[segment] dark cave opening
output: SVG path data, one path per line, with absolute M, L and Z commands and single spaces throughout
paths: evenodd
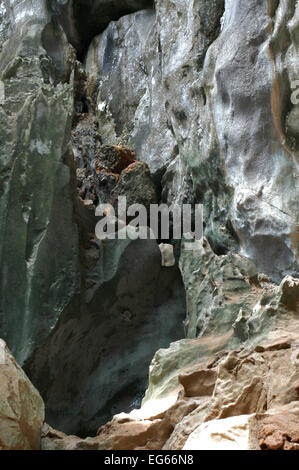
M 78 60 L 83 61 L 86 52 L 93 38 L 102 32 L 108 25 L 112 21 L 116 21 L 123 16 L 141 10 L 154 8 L 154 0 L 110 0 L 104 4 L 98 0 L 52 0 L 48 3 L 54 16 L 63 28 L 69 41 L 77 51 Z

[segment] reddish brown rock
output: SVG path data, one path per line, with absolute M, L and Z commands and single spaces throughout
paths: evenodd
M 95 160 L 95 164 L 96 172 L 99 173 L 103 169 L 110 171 L 113 173 L 120 174 L 123 170 L 136 161 L 135 152 L 130 149 L 118 146 L 106 145 L 100 146 L 99 153 Z
M 291 413 L 286 413 L 284 414 L 279 414 L 271 416 L 268 416 L 261 420 L 258 433 L 259 445 L 262 450 L 299 450 L 299 416 Z
M 156 189 L 151 177 L 149 169 L 145 162 L 136 161 L 124 169 L 121 173 L 117 184 L 111 194 L 114 201 L 120 196 L 126 196 L 127 200 L 127 206 L 137 203 L 137 204 L 141 204 L 148 208 L 150 204 L 155 204 L 157 201 Z
M 126 418 L 122 419 L 115 419 L 109 423 L 100 428 L 98 432 L 97 438 L 106 450 L 140 450 L 145 449 L 154 450 L 161 449 L 164 443 L 172 432 L 173 428 L 168 419 L 162 419 L 138 421 L 134 419 Z

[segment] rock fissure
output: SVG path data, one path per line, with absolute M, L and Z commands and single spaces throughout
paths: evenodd
M 234 2 L 219 0 L 117 0 L 47 0 L 37 1 L 3 0 L 0 4 L 0 333 L 27 374 L 19 367 L 1 339 L 0 344 L 0 449 L 166 449 L 298 449 L 299 384 L 298 369 L 299 342 L 298 217 L 298 106 L 291 91 L 299 73 L 298 52 L 299 4 L 290 0 L 241 0 Z M 170 233 L 166 240 L 97 240 L 95 209 L 99 203 L 110 203 L 115 210 L 118 196 L 126 196 L 129 204 L 140 203 L 147 207 L 154 203 L 203 204 L 204 236 L 202 247 L 190 251 Z

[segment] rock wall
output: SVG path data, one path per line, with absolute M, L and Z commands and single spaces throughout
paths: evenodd
M 85 435 L 93 432 L 116 412 L 130 408 L 133 402 L 140 402 L 147 384 L 148 366 L 155 351 L 182 337 L 185 312 L 185 292 L 178 267 L 162 268 L 158 244 L 154 240 L 132 243 L 117 241 L 111 246 L 96 241 L 94 205 L 107 197 L 107 201 L 120 195 L 127 195 L 131 202 L 156 202 L 156 190 L 146 163 L 138 162 L 133 157 L 119 167 L 103 166 L 103 159 L 123 158 L 134 151 L 111 146 L 105 154 L 87 86 L 85 70 L 76 58 L 76 51 L 68 41 L 69 31 L 64 32 L 52 2 L 1 1 L 1 54 L 0 58 L 1 120 L 0 260 L 1 264 L 0 333 L 43 396 L 48 422 L 64 431 Z M 98 200 L 93 202 L 79 184 L 81 164 L 87 153 L 94 172 L 90 190 Z M 109 10 L 114 18 L 139 7 L 138 2 L 125 2 L 114 15 L 115 2 L 110 2 Z M 116 186 L 104 192 L 103 173 L 111 174 L 118 180 Z M 96 8 L 100 8 L 99 19 L 107 11 L 97 2 Z M 91 1 L 88 22 L 94 12 Z M 134 182 L 140 185 L 138 192 L 134 188 Z M 83 186 L 89 182 L 83 177 Z M 79 383 L 77 369 L 81 370 Z
M 46 418 L 48 423 L 67 433 L 88 436 L 95 434 L 99 426 L 105 423 L 116 413 L 130 410 L 140 405 L 148 382 L 148 367 L 155 351 L 161 347 L 167 347 L 172 340 L 181 338 L 184 334 L 183 323 L 185 312 L 184 292 L 178 267 L 166 268 L 161 267 L 161 255 L 155 240 L 138 240 L 123 248 L 116 259 L 117 247 L 114 239 L 111 246 L 105 247 L 106 266 L 104 265 L 105 282 L 103 284 L 103 264 L 98 264 L 102 271 L 95 271 L 93 277 L 100 286 L 94 292 L 92 300 L 86 304 L 78 303 L 61 317 L 59 325 L 46 342 L 38 350 L 26 365 L 26 370 L 40 391 L 46 404 Z M 110 274 L 114 263 L 116 273 Z
M 0 59 L 1 85 L 2 90 L 0 111 L 1 127 L 1 183 L 0 206 L 1 219 L 0 236 L 1 288 L 0 326 L 2 335 L 20 363 L 46 338 L 79 286 L 78 246 L 78 231 L 73 219 L 73 208 L 70 170 L 66 162 L 73 110 L 73 88 L 70 77 L 70 64 L 72 52 L 61 29 L 52 25 L 50 15 L 45 6 L 45 2 L 25 2 L 16 0 L 12 2 L 1 2 L 2 10 L 10 20 Z M 44 42 L 48 43 L 57 56 L 57 68 Z
M 45 400 L 46 422 L 42 434 L 42 448 L 149 449 L 215 448 L 298 449 L 298 317 L 299 307 L 298 276 L 298 106 L 295 89 L 299 74 L 299 2 L 292 0 L 118 0 L 0 1 L 0 182 L 0 333 Z M 158 240 L 174 246 L 175 266 L 165 267 L 155 240 L 95 240 L 95 207 L 100 201 L 114 204 L 118 195 L 126 195 L 131 203 L 203 203 L 205 237 L 201 249 L 186 251 L 184 241 Z M 141 409 L 129 411 L 139 406 L 147 386 Z M 62 432 L 79 435 L 71 438 Z
M 298 75 L 298 62 L 296 58 L 298 18 L 298 5 L 294 2 L 248 1 L 157 1 L 154 9 L 136 13 L 109 25 L 105 32 L 96 38 L 89 48 L 86 64 L 97 105 L 97 111 L 104 142 L 125 141 L 134 147 L 138 158 L 147 162 L 153 174 L 161 180 L 163 199 L 169 202 L 197 200 L 204 203 L 207 235 L 215 251 L 220 254 L 236 247 L 236 233 L 239 237 L 242 252 L 256 263 L 259 270 L 269 275 L 278 283 L 285 274 L 298 275 L 296 225 L 298 214 L 298 136 L 296 123 L 296 106 L 291 103 L 291 84 Z
M 69 41 L 76 49 L 80 57 L 84 56 L 90 43 L 93 38 L 107 27 L 109 22 L 117 19 L 126 14 L 145 8 L 151 8 L 153 5 L 153 0 L 50 0 L 49 4 L 54 17 L 63 27 L 67 35 Z
M 298 45 L 294 32 L 298 26 L 298 2 L 245 1 L 237 2 L 228 1 L 226 5 L 222 32 L 217 42 L 210 50 L 207 59 L 207 81 L 211 80 L 211 71 L 214 77 L 214 84 L 212 95 L 215 124 L 221 150 L 225 152 L 226 167 L 234 193 L 233 209 L 235 225 L 242 241 L 243 253 L 255 261 L 259 269 L 278 281 L 287 273 L 298 274 L 298 266 L 295 261 L 298 239 L 295 235 L 298 212 L 298 133 L 291 135 L 288 128 L 288 120 L 292 114 L 291 91 L 290 84 L 298 74 L 298 63 L 295 58 Z

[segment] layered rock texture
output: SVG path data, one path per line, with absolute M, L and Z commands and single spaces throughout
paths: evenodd
M 238 233 L 243 254 L 254 260 L 261 271 L 270 275 L 277 283 L 284 274 L 299 274 L 295 259 L 298 248 L 296 225 L 298 214 L 298 140 L 295 108 L 291 101 L 291 84 L 298 76 L 298 62 L 296 58 L 298 18 L 298 6 L 294 1 L 279 2 L 204 0 L 187 2 L 156 0 L 156 10 L 135 13 L 109 25 L 105 32 L 94 40 L 88 51 L 86 66 L 97 102 L 97 109 L 104 143 L 127 141 L 134 147 L 137 157 L 147 162 L 153 174 L 163 174 L 163 198 L 170 203 L 174 200 L 187 201 L 195 197 L 204 203 L 208 235 L 215 251 L 219 254 L 235 246 L 234 232 Z
M 0 205 L 1 289 L 0 326 L 1 334 L 22 366 L 27 360 L 26 370 L 44 397 L 48 422 L 65 431 L 83 434 L 92 433 L 116 412 L 130 408 L 133 402 L 139 403 L 147 384 L 148 366 L 155 351 L 182 337 L 186 309 L 184 288 L 178 267 L 162 268 L 160 249 L 154 240 L 119 240 L 103 243 L 95 238 L 95 205 L 99 202 L 111 202 L 120 195 L 127 195 L 129 203 L 156 203 L 156 190 L 146 163 L 136 161 L 133 150 L 114 146 L 100 146 L 101 138 L 91 102 L 86 90 L 86 75 L 64 31 L 46 2 L 1 2 L 2 26 L 2 51 L 0 59 L 1 79 L 1 200 Z M 115 185 L 105 186 L 104 175 L 115 178 Z M 89 176 L 91 186 L 89 195 L 86 187 Z
M 149 386 L 141 409 L 115 416 L 113 420 L 99 429 L 95 438 L 83 440 L 73 436 L 69 437 L 46 428 L 43 435 L 43 446 L 47 449 L 70 449 L 89 448 L 119 450 L 145 449 L 184 450 L 196 449 L 224 450 L 256 450 L 265 449 L 297 450 L 299 443 L 299 396 L 298 392 L 299 368 L 299 282 L 286 277 L 280 286 L 269 285 L 264 287 L 259 283 L 254 287 L 260 291 L 256 296 L 250 319 L 256 325 L 245 342 L 236 328 L 228 327 L 219 319 L 217 328 L 199 338 L 185 339 L 171 344 L 170 349 L 162 349 L 157 352 L 150 367 Z M 235 279 L 233 292 L 237 293 L 239 280 Z
M 7 347 L 4 341 L 0 339 L 0 442 L 0 450 L 36 450 L 40 449 L 41 443 L 41 430 L 45 415 L 43 401 L 39 393 L 33 386 L 23 371 L 17 364 Z
M 298 211 L 299 1 L 290 0 L 0 0 L 0 333 L 20 365 L 16 363 L 4 344 L 0 343 L 0 447 L 16 449 L 199 449 L 299 449 L 299 322 Z M 116 211 L 118 198 L 126 196 L 128 204 L 190 204 L 194 213 L 197 204 L 203 204 L 204 240 L 191 249 L 186 240 L 154 239 L 149 228 L 147 240 L 137 239 L 138 229 L 129 227 L 132 237 L 96 239 L 97 205 L 109 203 Z M 8 393 L 15 390 L 13 404 Z

